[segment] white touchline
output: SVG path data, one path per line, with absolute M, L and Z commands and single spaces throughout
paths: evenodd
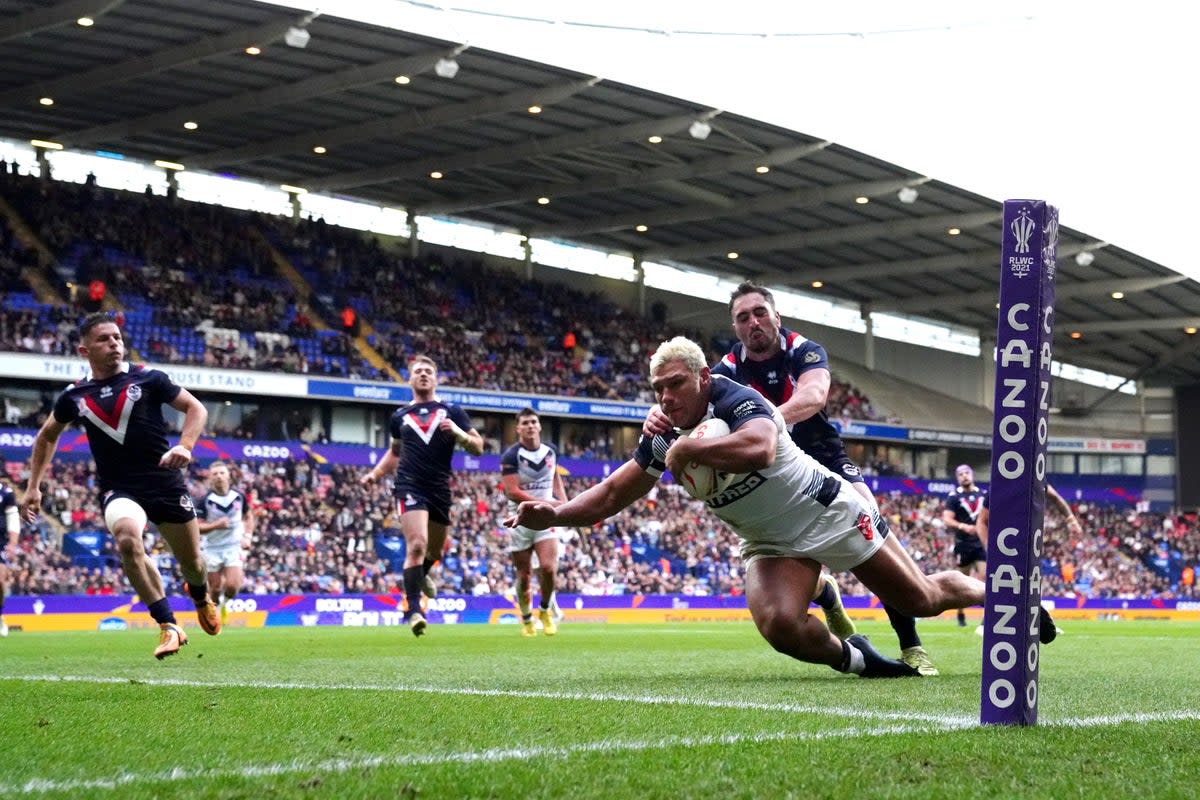
M 268 777 L 303 772 L 339 773 L 355 769 L 385 767 L 423 766 L 453 763 L 484 763 L 541 758 L 566 758 L 574 755 L 596 753 L 631 752 L 680 747 L 687 748 L 720 745 L 890 735 L 937 730 L 937 726 L 898 725 L 891 727 L 862 729 L 850 728 L 812 733 L 802 732 L 770 732 L 751 734 L 730 734 L 702 737 L 665 737 L 653 740 L 605 740 L 561 746 L 494 749 L 440 753 L 419 753 L 385 756 L 369 756 L 308 762 L 301 760 L 265 765 L 250 765 L 222 770 L 178 768 L 165 771 L 142 773 L 126 772 L 107 778 L 61 780 L 34 778 L 20 784 L 0 785 L 0 794 L 38 794 L 48 792 L 78 792 L 92 790 L 113 790 L 136 783 L 185 781 L 201 779 Z
M 54 682 L 194 687 L 199 688 L 242 688 L 294 690 L 410 692 L 417 693 L 578 701 L 634 703 L 649 705 L 675 705 L 722 709 L 764 711 L 778 713 L 822 715 L 869 720 L 884 720 L 904 722 L 919 722 L 955 727 L 976 724 L 977 718 L 973 716 L 883 711 L 845 707 L 750 702 L 738 699 L 728 700 L 675 696 L 637 695 L 492 689 L 450 686 L 391 684 L 334 684 L 279 682 L 200 681 L 183 679 L 64 675 L 3 675 L 1 679 L 37 682 Z
M 610 693 L 584 693 L 491 689 L 431 685 L 319 683 L 240 681 L 201 681 L 184 679 L 67 675 L 3 675 L 0 679 L 25 682 L 119 684 L 208 688 L 241 688 L 320 691 L 370 691 L 496 697 L 691 706 L 696 707 L 831 716 L 869 720 L 925 723 L 950 729 L 972 727 L 978 724 L 978 716 L 881 711 L 855 708 L 777 703 L 764 703 L 675 696 L 629 695 Z M 1200 720 L 1200 711 L 1191 709 L 1051 719 L 1039 717 L 1038 725 L 1054 727 L 1098 727 L 1137 722 Z

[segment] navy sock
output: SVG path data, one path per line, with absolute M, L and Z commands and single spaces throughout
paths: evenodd
M 196 585 L 186 582 L 187 592 L 196 605 L 201 605 L 208 600 L 208 590 L 206 585 Z
M 957 611 L 957 620 L 960 626 L 965 624 L 966 621 L 965 612 L 962 608 Z
M 424 565 L 415 565 L 404 569 L 402 575 L 404 590 L 408 605 L 408 613 L 420 612 L 420 600 L 424 575 Z
M 167 599 L 164 597 L 148 605 L 148 611 L 154 620 L 160 624 L 172 624 L 176 623 L 176 619 L 170 607 Z
M 422 565 L 422 578 L 429 573 L 432 567 L 436 562 L 437 559 L 429 558 L 425 558 Z
M 829 583 L 823 583 L 822 591 L 813 600 L 817 605 L 823 609 L 828 611 L 836 606 L 837 598 L 832 587 Z
M 890 606 L 885 604 L 884 608 L 893 629 L 897 633 L 901 649 L 921 646 L 921 640 L 916 629 L 916 619 L 901 612 Z

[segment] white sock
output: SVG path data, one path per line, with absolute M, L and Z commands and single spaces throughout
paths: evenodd
M 843 642 L 844 647 L 848 650 L 850 658 L 849 665 L 846 672 L 858 675 L 861 675 L 865 669 L 865 659 L 861 651 L 852 644 L 848 642 Z

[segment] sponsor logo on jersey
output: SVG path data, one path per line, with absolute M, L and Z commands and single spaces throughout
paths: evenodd
M 189 510 L 193 510 L 193 503 L 191 497 L 187 494 L 180 495 L 179 504 L 182 508 Z
M 842 471 L 847 475 L 853 476 L 857 476 L 861 473 L 858 467 L 852 464 L 843 464 L 842 467 Z
M 804 357 L 804 362 L 807 364 L 815 363 L 820 361 L 820 355 L 816 352 L 808 352 Z
M 753 400 L 745 400 L 736 407 L 732 412 L 734 417 L 739 419 L 755 412 L 759 408 L 759 404 Z
M 730 485 L 724 491 L 708 500 L 707 505 L 711 508 L 719 508 L 730 504 L 748 495 L 767 481 L 766 477 L 756 471 L 747 474 L 738 482 Z

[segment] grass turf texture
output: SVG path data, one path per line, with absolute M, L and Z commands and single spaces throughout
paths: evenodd
M 1026 729 L 978 727 L 981 638 L 940 618 L 919 629 L 942 674 L 936 678 L 870 682 L 776 655 L 749 624 L 633 625 L 565 625 L 557 638 L 522 639 L 516 626 L 435 626 L 419 641 L 403 629 L 230 629 L 214 640 L 195 631 L 180 655 L 160 663 L 151 658 L 154 632 L 15 634 L 0 643 L 0 707 L 5 709 L 4 757 L 0 761 L 0 797 L 202 798 L 561 797 L 581 798 L 1046 797 L 1066 798 L 1195 797 L 1200 766 L 1200 623 L 1071 622 L 1058 641 L 1042 650 L 1040 725 Z M 862 625 L 883 652 L 895 654 L 895 637 L 882 622 Z

